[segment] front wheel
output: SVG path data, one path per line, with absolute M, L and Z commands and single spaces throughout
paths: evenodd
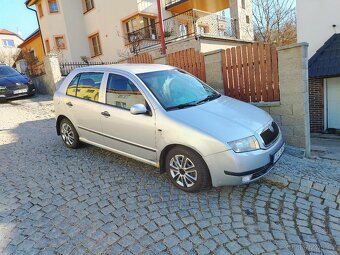
M 78 134 L 72 123 L 67 119 L 63 119 L 60 123 L 60 131 L 61 137 L 64 143 L 68 148 L 72 148 L 73 149 L 78 148 L 80 143 Z
M 211 188 L 211 180 L 209 170 L 206 164 L 200 155 L 193 151 L 184 147 L 176 147 L 170 151 L 167 155 L 166 160 L 166 168 L 169 176 L 173 184 L 177 187 L 187 192 L 197 192 Z

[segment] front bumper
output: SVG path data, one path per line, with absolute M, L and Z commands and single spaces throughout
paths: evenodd
M 230 185 L 238 185 L 251 183 L 265 176 L 273 167 L 277 162 L 273 163 L 273 155 L 285 145 L 281 134 L 279 138 L 269 149 L 262 149 L 255 151 L 243 153 L 235 153 L 234 151 L 230 150 L 207 156 L 204 159 L 210 171 L 213 186 L 216 187 Z
M 4 89 L 0 90 L 0 100 L 4 100 L 9 99 L 26 96 L 33 95 L 36 93 L 36 89 L 34 85 L 24 85 L 26 86 L 19 87 L 15 89 Z M 26 90 L 26 91 L 18 93 L 15 92 L 19 90 Z

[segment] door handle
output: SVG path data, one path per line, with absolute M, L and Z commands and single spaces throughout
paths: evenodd
M 70 107 L 74 106 L 73 105 L 71 102 L 67 102 L 66 105 L 68 105 Z
M 111 115 L 110 116 L 109 112 L 105 111 L 100 113 L 102 114 L 102 115 L 106 117 L 110 117 Z

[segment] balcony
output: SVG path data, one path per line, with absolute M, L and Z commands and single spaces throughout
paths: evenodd
M 181 13 L 192 9 L 196 9 L 201 10 L 206 12 L 215 13 L 221 11 L 230 7 L 229 0 L 166 0 L 165 5 L 166 10 L 176 13 Z
M 234 21 L 216 14 L 195 10 L 190 10 L 176 15 L 164 20 L 164 33 L 166 44 L 192 37 L 197 37 L 228 39 L 236 38 L 236 33 Z M 155 46 L 160 45 L 160 27 L 158 22 L 154 24 L 132 32 L 126 35 L 126 45 L 130 48 L 131 52 L 136 53 L 144 49 Z

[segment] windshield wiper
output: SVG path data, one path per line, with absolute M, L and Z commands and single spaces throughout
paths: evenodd
M 209 96 L 208 96 L 205 98 L 201 100 L 196 102 L 197 105 L 201 104 L 205 102 L 211 101 L 220 97 L 222 95 L 220 94 L 213 94 Z
M 181 104 L 174 106 L 172 106 L 165 109 L 167 110 L 182 109 L 190 107 L 197 106 L 197 103 L 195 102 L 190 102 L 188 103 Z

